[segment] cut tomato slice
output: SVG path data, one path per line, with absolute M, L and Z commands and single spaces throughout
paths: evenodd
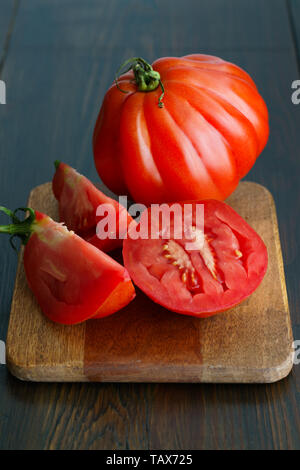
M 68 165 L 59 161 L 55 162 L 56 170 L 52 185 L 54 194 L 59 203 L 59 213 L 60 221 L 64 222 L 69 230 L 73 230 L 80 236 L 90 243 L 103 251 L 108 252 L 122 245 L 124 236 L 127 232 L 129 225 L 133 220 L 125 208 L 115 200 L 105 195 L 97 188 L 84 176 Z M 96 233 L 100 223 L 106 218 L 108 220 L 108 210 L 112 208 L 111 219 L 113 230 L 110 230 L 109 225 L 105 224 L 101 235 Z M 97 210 L 99 206 L 103 207 L 101 215 L 97 215 Z
M 182 230 L 178 230 L 176 219 L 171 215 L 168 220 L 153 220 L 153 208 L 149 208 L 142 215 L 139 226 L 130 228 L 128 236 L 123 245 L 123 256 L 125 265 L 134 283 L 152 299 L 170 310 L 183 314 L 201 317 L 206 317 L 231 308 L 244 300 L 258 287 L 266 272 L 268 260 L 266 247 L 259 235 L 233 209 L 223 202 L 212 200 L 188 202 L 192 209 L 191 217 L 183 219 Z M 204 218 L 197 220 L 197 206 L 202 204 L 204 208 Z M 150 237 L 144 239 L 135 237 L 137 232 L 144 233 L 147 226 Z M 184 202 L 177 203 L 184 214 Z
M 30 215 L 23 221 L 18 220 L 15 214 L 4 208 L 0 209 L 12 217 L 12 224 L 0 227 L 0 232 L 19 236 L 25 245 L 24 254 L 24 265 L 27 281 L 39 304 L 44 314 L 55 322 L 66 324 L 76 324 L 93 317 L 99 318 L 112 314 L 126 305 L 135 297 L 135 291 L 127 271 L 123 266 L 109 256 L 67 229 L 63 224 L 55 222 L 48 216 L 28 208 L 22 210 L 30 210 Z

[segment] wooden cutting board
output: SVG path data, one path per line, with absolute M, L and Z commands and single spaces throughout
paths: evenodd
M 291 326 L 275 207 L 270 193 L 262 185 L 243 181 L 227 201 L 262 237 L 268 248 L 269 264 L 267 273 L 262 283 L 249 299 L 234 309 L 207 319 L 198 319 L 173 313 L 155 304 L 140 291 L 130 305 L 116 314 L 100 320 L 91 320 L 83 324 L 74 326 L 63 326 L 51 322 L 42 313 L 27 285 L 23 267 L 21 250 L 11 309 L 7 340 L 7 364 L 12 374 L 23 380 L 42 381 L 88 381 L 145 382 L 274 382 L 286 376 L 291 371 L 293 359 Z M 57 204 L 51 192 L 51 184 L 47 183 L 33 189 L 29 198 L 28 205 L 57 219 Z

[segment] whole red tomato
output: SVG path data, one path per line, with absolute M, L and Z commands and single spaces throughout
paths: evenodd
M 136 201 L 145 204 L 184 200 L 214 198 L 222 201 L 231 194 L 240 180 L 251 168 L 266 144 L 269 132 L 267 108 L 252 79 L 245 71 L 233 64 L 213 56 L 195 54 L 178 58 L 172 57 L 160 58 L 151 65 L 139 57 L 125 62 L 128 71 L 115 82 L 106 93 L 94 130 L 93 145 L 96 168 L 103 182 L 116 194 L 128 194 Z

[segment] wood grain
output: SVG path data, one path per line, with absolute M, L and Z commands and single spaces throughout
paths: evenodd
M 291 33 L 292 38 L 293 38 L 299 71 L 300 73 L 300 4 L 298 0 L 287 0 L 287 6 L 289 17 Z
M 62 326 L 50 321 L 42 314 L 32 293 L 27 285 L 22 259 L 24 254 L 21 248 L 12 303 L 6 350 L 8 367 L 14 375 L 24 380 L 38 380 L 42 381 L 55 380 L 85 381 L 86 379 L 83 373 L 83 366 L 85 323 L 74 326 Z M 29 197 L 28 206 L 45 213 L 57 220 L 57 203 L 52 193 L 51 183 L 34 188 Z
M 272 196 L 263 186 L 244 181 L 228 199 L 228 203 L 241 214 L 262 237 L 268 249 L 269 261 L 268 271 L 262 283 L 252 296 L 239 306 L 220 315 L 205 319 L 197 319 L 172 313 L 154 303 L 139 291 L 136 299 L 117 314 L 100 320 L 91 320 L 81 325 L 67 327 L 52 323 L 44 317 L 27 285 L 21 255 L 18 268 L 7 339 L 7 364 L 12 373 L 23 380 L 44 381 L 75 381 L 162 382 L 273 382 L 285 377 L 292 368 L 292 336 L 276 215 Z M 28 205 L 57 218 L 57 203 L 52 194 L 51 183 L 34 188 L 29 198 Z
M 15 17 L 17 12 L 18 4 L 18 0 L 2 0 L 0 8 L 1 8 L 0 13 L 0 79 L 1 77 L 1 71 L 4 66 L 4 62 L 8 51 L 10 39 L 12 32 L 14 24 Z
M 281 0 L 166 0 L 90 0 L 86 3 L 79 0 L 22 0 L 2 76 L 8 87 L 8 104 L 0 107 L 0 175 L 1 203 L 11 208 L 23 206 L 31 188 L 49 180 L 55 158 L 65 160 L 92 179 L 96 180 L 91 147 L 92 130 L 103 95 L 121 62 L 127 58 L 137 54 L 151 61 L 160 56 L 198 52 L 216 54 L 245 68 L 254 78 L 269 108 L 271 130 L 268 145 L 247 177 L 268 187 L 274 196 L 277 210 L 294 336 L 300 339 L 300 257 L 299 244 L 300 232 L 299 215 L 300 193 L 299 179 L 300 117 L 299 108 L 291 103 L 291 82 L 300 77 L 286 6 L 292 2 Z M 297 365 L 286 379 L 271 385 L 173 384 L 129 384 L 87 383 L 59 384 L 22 382 L 14 378 L 0 365 L 0 449 L 300 449 L 300 369 Z M 8 247 L 4 236 L 0 241 L 0 338 L 5 340 L 18 259 Z M 294 8 L 293 19 L 300 24 Z M 296 7 L 300 1 L 292 0 Z

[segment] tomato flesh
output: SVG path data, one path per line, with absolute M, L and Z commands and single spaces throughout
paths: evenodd
M 205 200 L 191 203 L 195 210 L 197 204 L 204 204 L 204 227 L 196 220 L 194 209 L 192 217 L 184 226 L 184 236 L 180 239 L 174 236 L 176 229 L 174 220 L 170 219 L 170 238 L 164 238 L 165 230 L 160 223 L 156 225 L 154 238 L 152 230 L 151 238 L 145 239 L 134 239 L 129 229 L 128 239 L 124 240 L 123 251 L 124 263 L 134 283 L 156 302 L 175 312 L 200 317 L 205 317 L 231 308 L 245 299 L 258 287 L 266 272 L 268 259 L 267 250 L 261 238 L 233 209 L 223 202 L 212 200 Z M 140 224 L 150 224 L 152 208 L 142 214 Z
M 65 324 L 76 324 L 96 316 L 100 318 L 111 314 L 128 304 L 135 297 L 135 291 L 127 271 L 124 267 L 110 257 L 82 239 L 73 232 L 69 231 L 61 224 L 54 222 L 51 218 L 36 212 L 37 217 L 32 227 L 33 232 L 25 246 L 24 255 L 24 266 L 29 286 L 33 292 L 44 314 L 53 321 Z
M 54 176 L 52 185 L 54 194 L 59 203 L 59 213 L 60 221 L 64 222 L 70 230 L 74 230 L 80 236 L 90 243 L 103 251 L 108 252 L 121 246 L 123 241 L 123 237 L 126 233 L 129 225 L 133 220 L 125 208 L 116 201 L 104 194 L 97 188 L 84 176 L 68 165 L 64 163 L 60 162 L 57 168 Z M 115 215 L 114 219 L 116 223 L 114 233 L 114 239 L 108 232 L 106 237 L 101 239 L 97 235 L 96 231 L 97 225 L 104 216 L 96 216 L 97 208 L 102 205 L 113 208 Z

